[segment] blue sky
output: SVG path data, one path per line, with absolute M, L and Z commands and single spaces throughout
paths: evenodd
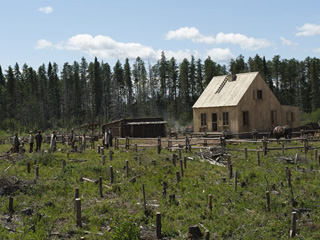
M 108 62 L 112 68 L 118 58 L 123 64 L 125 59 L 129 57 L 131 64 L 138 55 L 146 61 L 153 63 L 160 58 L 161 51 L 164 51 L 167 58 L 175 57 L 180 63 L 184 58 L 190 59 L 191 54 L 204 60 L 209 56 L 215 61 L 222 64 L 228 64 L 231 58 L 235 58 L 242 54 L 247 59 L 256 55 L 265 56 L 268 61 L 274 56 L 279 54 L 281 58 L 304 60 L 307 56 L 320 58 L 320 0 L 301 1 L 295 0 L 271 0 L 267 1 L 249 0 L 196 0 L 92 0 L 88 1 L 74 0 L 0 0 L 0 37 L 0 64 L 4 72 L 9 65 L 14 66 L 17 61 L 21 68 L 24 63 L 36 69 L 44 63 L 56 62 L 60 67 L 66 62 L 80 61 L 83 56 L 88 62 L 93 61 L 95 56 L 101 61 Z

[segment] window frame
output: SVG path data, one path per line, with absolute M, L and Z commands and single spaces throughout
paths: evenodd
M 262 100 L 263 98 L 263 90 L 257 90 L 257 100 Z
M 205 113 L 201 113 L 201 120 L 200 118 L 201 122 L 200 120 L 201 124 L 201 127 L 206 126 L 207 126 L 207 114 Z
M 229 126 L 229 112 L 223 112 L 222 115 L 223 122 L 223 126 Z
M 249 111 L 242 111 L 242 115 L 243 117 L 242 118 L 243 122 L 243 126 L 249 126 L 250 121 L 249 120 Z

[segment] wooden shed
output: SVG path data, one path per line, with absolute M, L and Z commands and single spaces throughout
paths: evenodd
M 122 119 L 107 123 L 103 125 L 102 130 L 109 129 L 112 131 L 114 136 L 123 137 L 158 137 L 158 136 L 162 137 L 166 137 L 166 126 L 167 122 L 162 118 L 138 118 L 134 119 Z
M 196 102 L 193 107 L 194 132 L 220 132 L 225 131 L 231 133 L 251 132 L 254 128 L 258 131 L 268 131 L 277 125 L 288 125 L 292 127 L 296 127 L 300 126 L 300 111 L 298 107 L 281 105 L 276 97 L 258 72 L 245 73 L 213 77 L 209 84 Z

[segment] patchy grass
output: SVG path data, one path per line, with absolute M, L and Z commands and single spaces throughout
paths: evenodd
M 162 235 L 168 239 L 186 239 L 189 225 L 198 225 L 203 233 L 207 228 L 210 232 L 210 239 L 289 239 L 292 211 L 297 210 L 297 233 L 301 238 L 310 239 L 319 237 L 320 222 L 319 201 L 320 192 L 319 185 L 320 168 L 318 163 L 314 161 L 313 150 L 306 155 L 300 150 L 286 150 L 285 156 L 294 158 L 297 152 L 300 158 L 296 165 L 277 160 L 282 156 L 280 151 L 271 151 L 266 157 L 260 152 L 260 166 L 257 165 L 257 152 L 249 152 L 247 161 L 243 152 L 230 152 L 233 170 L 237 172 L 238 180 L 237 192 L 234 188 L 234 179 L 229 179 L 228 169 L 200 160 L 195 149 L 190 153 L 183 153 L 183 157 L 189 157 L 183 176 L 178 184 L 176 178 L 176 171 L 181 171 L 179 161 L 175 167 L 171 160 L 173 152 L 162 150 L 160 156 L 155 148 L 139 148 L 137 153 L 132 150 L 114 150 L 113 160 L 109 161 L 109 152 L 105 149 L 106 165 L 101 165 L 101 156 L 94 150 L 88 150 L 82 153 L 70 153 L 69 160 L 66 153 L 71 147 L 58 145 L 62 152 L 42 154 L 37 153 L 31 154 L 27 153 L 23 156 L 15 155 L 10 159 L 2 158 L 0 166 L 0 239 L 79 239 L 84 236 L 89 239 L 155 239 L 156 212 L 161 212 L 162 222 Z M 79 188 L 82 208 L 82 227 L 76 227 L 74 197 L 76 187 Z M 228 145 L 228 148 L 247 149 L 260 149 L 261 144 L 241 144 Z M 81 180 L 85 178 L 97 181 L 100 175 L 103 180 L 103 197 L 100 196 L 98 184 Z M 292 189 L 287 186 L 285 167 L 291 171 Z M 266 190 L 270 191 L 271 211 L 266 212 Z M 14 212 L 11 217 L 8 212 L 9 196 L 13 197 Z M 147 207 L 145 212 L 143 205 L 142 183 L 145 187 Z M 208 210 L 208 194 L 212 195 L 213 211 Z M 114 169 L 114 184 L 110 183 L 110 165 Z M 168 183 L 167 194 L 163 197 L 163 182 Z M 8 150 L 10 145 L 0 145 L 0 153 Z M 285 146 L 302 146 L 302 143 L 291 142 Z M 35 167 L 39 166 L 39 176 L 36 180 Z M 127 159 L 129 166 L 128 177 L 125 167 Z M 276 143 L 271 143 L 269 147 L 282 147 Z M 27 173 L 27 162 L 31 165 L 31 172 Z M 175 194 L 175 201 L 170 201 L 169 196 Z M 42 149 L 49 149 L 49 144 L 44 144 Z M 74 159 L 86 160 L 81 162 L 73 162 Z M 66 160 L 66 167 L 62 167 L 62 162 Z M 311 145 L 316 147 L 318 142 Z

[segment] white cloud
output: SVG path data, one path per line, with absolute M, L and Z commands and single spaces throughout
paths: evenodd
M 292 42 L 292 41 L 287 39 L 283 37 L 280 37 L 280 39 L 283 45 L 290 46 L 298 46 L 298 43 Z
M 124 58 L 134 59 L 138 56 L 144 59 L 156 59 L 157 53 L 150 47 L 142 45 L 138 43 L 128 43 L 118 42 L 107 36 L 98 35 L 94 37 L 88 34 L 79 34 L 70 38 L 65 42 L 59 43 L 54 47 L 61 50 L 74 50 L 84 52 L 92 57 L 96 56 L 105 59 L 126 59 Z
M 127 58 L 132 59 L 136 59 L 138 56 L 145 60 L 156 61 L 161 58 L 161 52 L 164 51 L 166 58 L 170 60 L 173 56 L 180 63 L 184 58 L 190 60 L 192 54 L 197 59 L 204 59 L 209 55 L 214 61 L 221 62 L 226 62 L 235 57 L 228 48 L 226 49 L 217 48 L 209 50 L 205 53 L 199 53 L 199 51 L 187 49 L 175 51 L 158 49 L 157 51 L 152 48 L 138 43 L 128 43 L 118 42 L 107 36 L 97 35 L 99 36 L 94 36 L 87 34 L 78 34 L 63 42 L 56 44 L 44 39 L 38 40 L 35 49 L 44 49 L 48 48 L 51 49 L 80 51 L 87 54 L 92 57 L 97 57 L 103 59 L 118 59 L 123 60 Z
M 311 50 L 316 53 L 320 53 L 320 48 L 316 48 L 316 49 Z
M 35 48 L 37 49 L 41 49 L 52 48 L 53 46 L 53 44 L 51 42 L 44 39 L 41 39 L 37 41 Z
M 218 62 L 226 62 L 231 61 L 229 60 L 236 57 L 232 54 L 232 53 L 229 48 L 223 49 L 219 48 L 215 48 L 208 51 L 207 52 L 207 56 L 210 56 L 213 61 Z
M 50 6 L 46 6 L 48 7 L 44 7 L 38 8 L 38 11 L 42 12 L 46 14 L 52 13 L 53 12 L 53 8 Z
M 302 26 L 301 27 L 297 27 L 297 28 L 299 32 L 295 34 L 297 35 L 295 36 L 310 36 L 319 35 L 320 33 L 320 25 L 306 23 Z
M 202 58 L 203 56 L 197 51 L 192 51 L 189 49 L 187 49 L 185 50 L 172 51 L 168 50 L 157 50 L 157 58 L 156 60 L 161 58 L 161 55 L 162 51 L 164 52 L 166 57 L 168 60 L 172 58 L 173 56 L 178 62 L 182 62 L 185 59 L 191 60 L 191 55 L 193 55 L 195 59 Z
M 175 31 L 170 31 L 166 34 L 165 38 L 168 40 L 172 40 L 173 39 L 178 40 L 182 40 L 186 39 L 190 40 L 194 42 L 202 43 L 211 44 L 215 43 L 215 39 L 213 37 L 207 36 L 200 34 L 199 30 L 193 27 L 189 28 L 190 27 L 183 27 L 185 28 L 181 28 Z
M 189 28 L 190 27 L 185 27 L 174 31 L 170 31 L 166 34 L 165 38 L 168 40 L 176 39 L 174 40 L 183 40 L 185 39 L 193 41 L 193 42 L 209 44 L 221 44 L 230 43 L 235 45 L 239 45 L 242 49 L 249 50 L 257 50 L 264 47 L 268 47 L 272 45 L 270 41 L 266 39 L 260 39 L 256 38 L 248 37 L 242 34 L 228 33 L 229 34 L 222 33 L 218 33 L 216 37 L 206 36 L 200 33 L 199 30 L 193 27 Z

